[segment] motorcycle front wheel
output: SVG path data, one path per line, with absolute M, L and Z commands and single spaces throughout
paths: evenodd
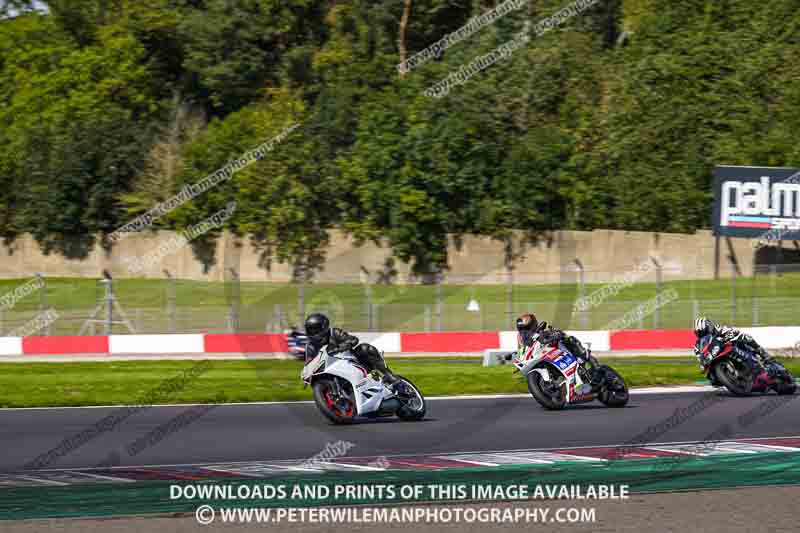
M 604 373 L 604 381 L 603 386 L 597 398 L 606 406 L 616 408 L 625 406 L 629 400 L 629 394 L 627 386 L 622 376 L 610 367 L 604 365 L 596 369 Z
M 408 421 L 415 421 L 422 420 L 426 413 L 426 401 L 421 393 L 411 381 L 401 376 L 396 376 L 398 380 L 403 383 L 401 384 L 402 391 L 397 392 L 398 399 L 401 401 L 402 405 L 398 410 L 396 414 L 401 420 Z
M 529 391 L 536 400 L 545 408 L 551 410 L 561 410 L 566 404 L 566 384 L 562 376 L 558 381 L 548 367 L 544 370 L 549 373 L 550 381 L 545 381 L 537 370 L 531 371 L 527 376 L 527 382 Z
M 793 377 L 784 367 L 783 369 L 783 374 L 781 377 L 781 382 L 776 388 L 777 394 L 782 395 L 792 395 L 796 393 L 797 386 Z
M 322 414 L 331 421 L 336 424 L 352 424 L 355 420 L 355 405 L 353 399 L 352 389 L 351 384 L 340 380 L 337 387 L 334 376 L 325 376 L 317 379 L 313 385 L 313 395 L 315 403 Z M 336 391 L 340 390 L 345 394 L 341 395 Z

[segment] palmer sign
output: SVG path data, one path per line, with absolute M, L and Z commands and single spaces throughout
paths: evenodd
M 719 166 L 715 169 L 713 219 L 712 224 L 715 235 L 722 236 L 756 238 L 767 240 L 800 240 L 800 169 L 784 168 Z

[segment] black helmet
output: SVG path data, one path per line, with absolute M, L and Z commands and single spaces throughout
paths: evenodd
M 538 321 L 534 314 L 528 313 L 529 314 L 524 314 L 517 318 L 516 323 L 516 327 L 519 332 L 526 331 L 535 331 L 538 327 Z
M 695 335 L 699 338 L 709 334 L 713 333 L 715 327 L 713 322 L 706 317 L 700 317 L 695 320 L 694 327 L 694 331 Z
M 305 322 L 305 332 L 311 342 L 317 344 L 323 341 L 326 341 L 330 331 L 330 321 L 326 316 L 320 313 L 313 313 L 308 316 Z

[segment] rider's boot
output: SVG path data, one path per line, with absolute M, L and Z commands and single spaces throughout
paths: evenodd
M 579 366 L 588 371 L 589 377 L 589 384 L 591 387 L 593 392 L 597 392 L 600 389 L 604 382 L 604 376 L 601 371 L 599 373 L 593 364 L 590 369 L 587 369 L 587 363 L 589 363 L 588 355 L 584 350 L 580 349 L 576 349 Z
M 601 372 L 594 368 L 591 373 L 590 385 L 593 391 L 599 390 L 602 386 L 604 382 L 604 376 Z

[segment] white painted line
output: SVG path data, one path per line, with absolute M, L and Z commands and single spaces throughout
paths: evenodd
M 226 468 L 217 466 L 213 466 L 203 465 L 202 468 L 208 470 L 219 472 L 234 474 L 249 477 L 254 477 L 258 478 L 263 477 L 263 471 L 261 474 L 238 470 L 230 468 Z M 275 472 L 280 472 L 283 470 L 275 470 Z M 171 466 L 169 465 L 159 465 L 162 466 Z M 182 465 L 174 465 L 177 466 L 184 466 Z
M 37 483 L 54 485 L 61 486 L 65 486 L 69 485 L 68 483 L 50 480 L 46 479 L 42 479 L 31 476 L 17 475 L 16 477 Z
M 114 482 L 135 482 L 135 480 L 127 478 L 122 478 L 106 476 L 80 471 L 71 471 L 71 473 L 88 477 L 93 478 L 108 480 Z
M 223 472 L 232 472 L 231 468 L 237 468 L 257 463 L 252 461 L 242 461 L 227 463 L 193 463 L 157 464 L 130 466 L 102 467 L 94 467 L 85 469 L 86 471 L 99 470 L 116 470 L 141 469 L 171 467 L 194 467 Z M 463 451 L 437 455 L 422 453 L 420 455 L 446 460 L 450 460 L 487 466 L 498 466 L 490 463 L 483 463 L 462 459 L 456 459 L 460 456 L 481 455 L 496 453 L 552 452 L 553 448 L 537 448 L 533 449 L 498 450 L 486 451 Z M 671 446 L 694 445 L 706 445 L 698 441 L 679 441 L 636 445 L 637 448 L 654 449 Z M 627 448 L 632 446 L 628 443 L 620 443 L 616 444 L 562 447 L 558 450 L 577 450 L 597 448 Z M 800 439 L 800 435 L 776 437 L 760 437 L 744 438 L 738 441 L 727 441 L 730 442 L 739 442 L 780 439 Z M 74 471 L 74 468 L 52 468 L 39 470 L 35 472 L 61 472 Z M 380 456 L 390 460 L 395 457 L 408 457 L 408 454 L 397 454 Z M 377 459 L 379 456 L 352 456 L 356 459 Z M 10 472 L 7 476 L 19 476 Z M 597 460 L 605 461 L 605 459 L 591 458 Z M 560 452 L 559 455 L 569 455 Z
M 553 464 L 556 462 L 552 460 L 537 459 L 523 456 L 519 455 L 498 453 L 486 454 L 492 456 L 506 458 L 519 461 L 520 459 L 526 463 L 535 464 Z
M 357 470 L 380 471 L 384 471 L 385 469 L 377 467 L 373 467 L 364 465 L 359 465 L 343 463 L 327 462 L 318 462 L 314 464 L 321 464 L 330 465 L 337 468 L 344 467 L 352 468 Z
M 709 385 L 696 385 L 690 386 L 669 386 L 647 387 L 630 389 L 631 395 L 657 394 L 674 393 L 710 392 L 716 390 L 715 388 Z
M 795 452 L 793 453 L 800 452 L 800 448 L 791 447 L 776 445 L 769 445 L 749 443 L 742 443 L 747 444 L 754 447 L 757 447 L 766 451 Z
M 282 468 L 286 470 L 293 471 L 302 471 L 319 473 L 320 472 L 324 472 L 324 469 L 311 468 L 305 467 L 298 465 L 279 465 L 264 463 L 260 463 L 261 465 L 269 467 Z
M 588 462 L 607 462 L 609 459 L 587 456 L 583 456 L 567 454 L 559 453 L 553 453 L 552 455 L 560 458 L 564 457 L 573 460 Z
M 293 405 L 314 404 L 313 400 L 292 400 L 288 401 L 235 402 L 213 404 L 203 403 L 156 404 L 149 407 L 186 407 L 216 405 L 214 406 L 258 406 L 281 405 Z M 707 386 L 666 386 L 664 387 L 652 387 L 630 390 L 631 395 L 662 394 L 676 394 L 714 391 L 715 387 Z M 489 394 L 485 395 L 466 395 L 425 397 L 429 401 L 452 400 L 470 400 L 493 399 L 498 400 L 532 398 L 530 394 Z M 117 405 L 83 406 L 28 407 L 10 408 L 0 408 L 1 411 L 48 410 L 75 409 L 109 409 L 129 407 L 142 407 L 139 405 L 121 404 Z
M 738 453 L 755 454 L 759 453 L 758 451 L 739 448 L 737 447 L 731 447 L 720 444 L 714 444 L 710 447 L 715 451 L 719 450 L 726 451 L 733 453 Z
M 460 462 L 476 465 L 483 466 L 488 466 L 493 467 L 498 466 L 498 464 L 464 459 L 462 458 L 450 456 L 439 456 L 436 458 L 442 459 Z M 485 455 L 487 454 L 482 454 Z
M 314 400 L 285 400 L 270 402 L 238 402 L 216 403 L 167 403 L 150 405 L 149 407 L 195 407 L 213 405 L 220 407 L 247 405 L 306 405 L 313 404 Z M 474 395 L 454 396 L 429 396 L 424 399 L 428 401 L 451 400 L 511 400 L 525 398 L 534 398 L 529 394 L 479 394 Z M 141 405 L 120 404 L 118 405 L 80 405 L 72 406 L 68 405 L 52 407 L 0 407 L 0 411 L 54 411 L 60 409 L 117 409 L 125 407 L 141 407 Z M 631 389 L 631 395 L 644 394 L 681 394 L 695 392 L 713 391 L 714 387 L 655 387 L 648 389 Z

